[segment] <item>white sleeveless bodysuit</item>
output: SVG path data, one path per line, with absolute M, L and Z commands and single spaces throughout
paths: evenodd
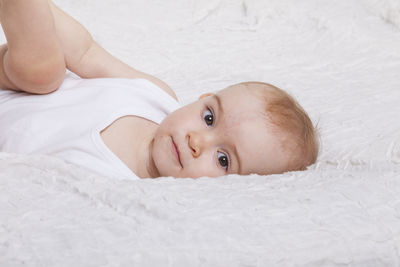
M 34 95 L 26 93 L 0 89 L 0 151 L 11 153 L 52 155 L 105 176 L 136 179 L 138 178 L 103 142 L 99 133 L 117 119 L 124 116 L 133 115 L 142 117 L 159 124 L 170 113 L 180 107 L 179 103 L 162 89 L 146 79 L 132 79 L 110 78 L 82 79 L 69 74 L 58 90 L 48 95 Z

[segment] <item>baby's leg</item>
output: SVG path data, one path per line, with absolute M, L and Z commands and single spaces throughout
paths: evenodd
M 64 55 L 55 29 L 54 20 L 47 0 L 0 0 L 0 21 L 4 31 L 8 43 L 0 47 L 0 87 L 5 89 L 20 90 L 32 93 L 43 94 L 49 93 L 57 89 L 64 79 L 65 73 L 65 66 Z

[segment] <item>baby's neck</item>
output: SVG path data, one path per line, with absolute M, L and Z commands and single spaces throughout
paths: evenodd
M 135 116 L 124 116 L 115 121 L 100 133 L 103 140 L 110 150 L 126 164 L 131 171 L 141 178 L 158 177 L 159 175 L 154 163 L 151 151 L 152 151 L 153 142 L 156 130 L 158 129 L 159 125 L 151 121 Z
M 143 142 L 143 148 L 139 147 L 136 151 L 143 152 L 139 154 L 138 153 L 138 158 L 135 173 L 139 178 L 156 178 L 160 176 L 160 175 L 155 165 L 152 154 L 152 150 L 154 141 L 154 134 L 151 135 L 151 139 L 152 140 Z
M 150 127 L 149 132 L 146 131 L 146 133 L 138 138 L 136 144 L 131 148 L 134 154 L 135 158 L 135 165 L 131 168 L 139 178 L 155 178 L 159 177 L 159 173 L 155 165 L 153 158 L 152 152 L 154 140 L 155 133 L 157 129 L 158 125 L 155 127 Z

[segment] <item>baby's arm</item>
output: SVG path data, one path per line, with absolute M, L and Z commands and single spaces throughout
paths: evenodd
M 90 34 L 82 25 L 51 2 L 49 1 L 56 27 L 57 34 L 63 49 L 65 56 L 67 68 L 78 75 L 84 78 L 98 78 L 103 77 L 126 78 L 144 78 L 150 80 L 176 99 L 176 95 L 168 85 L 159 79 L 151 75 L 139 71 L 131 67 L 110 54 L 94 40 Z
M 64 77 L 65 73 L 65 67 L 64 56 L 58 38 L 57 38 L 53 20 L 47 0 L 0 0 L 0 19 L 8 44 L 5 44 L 0 47 L 0 87 L 6 89 L 21 90 L 33 93 L 48 93 L 57 89 Z
M 0 47 L 0 61 L 4 56 L 4 66 L 0 63 L 0 87 L 16 90 L 21 90 L 33 93 L 48 93 L 57 89 L 64 77 L 66 67 L 83 78 L 113 77 L 118 78 L 144 78 L 150 80 L 175 98 L 176 96 L 172 89 L 165 83 L 157 78 L 132 68 L 110 54 L 95 41 L 90 34 L 82 25 L 56 6 L 49 0 L 0 0 L 0 18 L 8 43 Z

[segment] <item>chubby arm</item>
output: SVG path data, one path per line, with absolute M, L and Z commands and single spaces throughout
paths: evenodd
M 108 52 L 95 41 L 90 34 L 80 23 L 64 12 L 49 0 L 49 4 L 53 15 L 57 34 L 65 56 L 66 66 L 71 71 L 84 78 L 144 78 L 152 82 L 164 90 L 177 100 L 175 93 L 166 83 L 151 75 L 139 71 L 131 67 L 115 57 Z
M 58 39 L 55 32 L 55 28 L 53 18 L 47 0 L 0 0 L 0 21 L 7 40 L 7 44 L 3 44 L 0 48 L 0 87 L 3 89 L 8 89 L 39 94 L 43 94 L 51 92 L 58 88 L 59 84 L 63 81 L 65 74 L 65 67 L 64 56 Z

